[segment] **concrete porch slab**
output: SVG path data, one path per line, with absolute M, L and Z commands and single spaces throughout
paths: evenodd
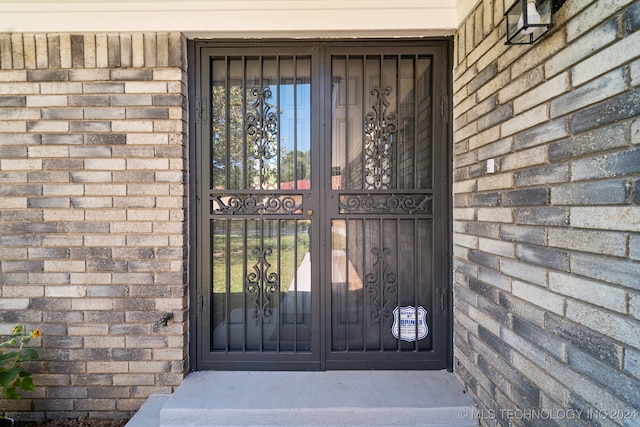
M 344 371 L 302 372 L 208 371 L 189 374 L 175 393 L 166 400 L 159 412 L 145 414 L 144 407 L 132 418 L 126 427 L 155 426 L 167 427 L 202 426 L 461 426 L 474 426 L 478 424 L 473 416 L 475 408 L 469 396 L 463 393 L 463 388 L 451 373 L 444 371 Z

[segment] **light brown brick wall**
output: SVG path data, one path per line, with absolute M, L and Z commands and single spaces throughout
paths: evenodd
M 478 405 L 482 425 L 637 425 L 640 421 L 640 125 L 640 2 L 629 0 L 568 0 L 554 16 L 557 24 L 549 35 L 532 46 L 505 46 L 504 4 L 502 0 L 483 0 L 456 33 L 454 81 L 454 314 L 455 372 Z M 496 173 L 487 173 L 487 160 L 495 159 Z
M 17 321 L 44 331 L 39 346 L 40 359 L 32 364 L 37 390 L 16 401 L 0 400 L 0 408 L 22 418 L 91 416 L 121 418 L 129 417 L 150 393 L 170 393 L 187 371 L 187 213 L 187 131 L 185 41 L 179 33 L 135 33 L 131 34 L 0 34 L 0 335 L 7 334 Z M 157 323 L 165 312 L 174 315 L 165 328 Z

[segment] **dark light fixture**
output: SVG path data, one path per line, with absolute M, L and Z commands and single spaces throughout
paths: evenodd
M 505 11 L 507 35 L 506 45 L 525 44 L 532 44 L 543 36 L 553 25 L 552 18 L 552 14 L 560 8 L 565 0 L 517 0 Z

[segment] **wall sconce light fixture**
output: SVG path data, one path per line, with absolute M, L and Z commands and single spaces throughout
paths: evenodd
M 543 36 L 553 26 L 552 17 L 552 13 L 556 11 L 561 7 L 565 0 L 515 0 L 505 13 L 507 30 L 507 45 L 524 44 L 532 44 Z

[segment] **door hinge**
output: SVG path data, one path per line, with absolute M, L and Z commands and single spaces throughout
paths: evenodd
M 199 122 L 206 123 L 207 121 L 205 112 L 206 104 L 206 97 L 202 98 L 198 97 L 196 97 L 196 123 L 201 123 Z
M 202 106 L 201 99 L 198 97 L 196 97 L 195 103 L 196 113 L 195 115 L 196 123 L 199 123 L 202 117 Z
M 207 124 L 207 97 L 204 97 L 201 99 L 199 112 L 200 118 L 203 124 Z
M 446 314 L 445 301 L 445 297 L 443 292 L 441 290 L 439 295 L 440 299 L 440 312 L 444 314 L 445 312 Z
M 201 295 L 197 296 L 196 310 L 196 316 L 201 318 L 204 307 L 204 295 L 200 294 Z
M 448 123 L 449 119 L 449 100 L 448 96 L 446 96 L 439 99 L 439 121 L 442 123 Z

